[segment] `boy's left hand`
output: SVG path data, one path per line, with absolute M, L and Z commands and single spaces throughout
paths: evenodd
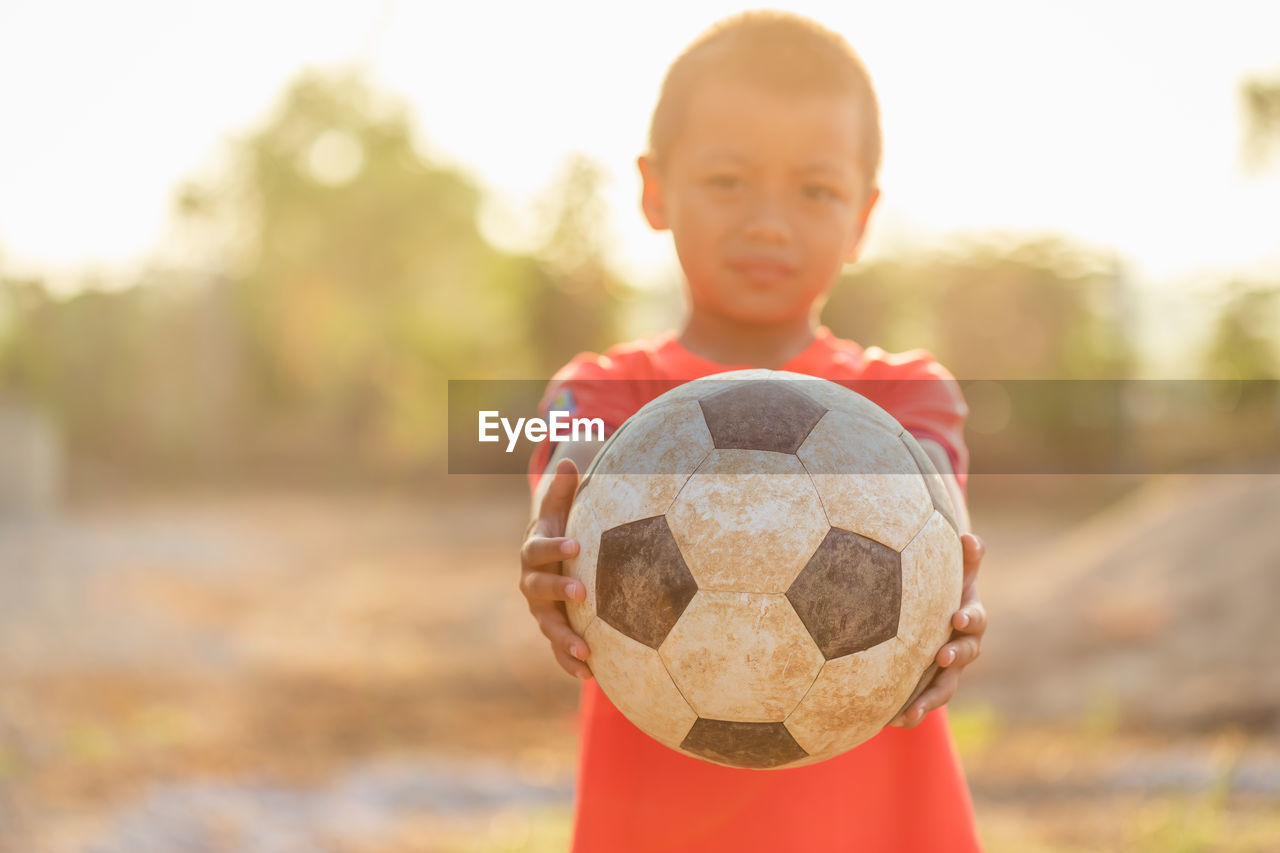
M 932 680 L 924 692 L 889 724 L 903 728 L 912 728 L 920 723 L 929 712 L 947 703 L 955 695 L 961 671 L 979 657 L 982 638 L 987 626 L 987 614 L 978 596 L 976 584 L 977 573 L 985 552 L 985 547 L 978 537 L 970 533 L 961 535 L 963 554 L 963 586 L 961 606 L 952 616 L 953 634 L 951 640 L 940 649 L 935 658 L 938 667 Z

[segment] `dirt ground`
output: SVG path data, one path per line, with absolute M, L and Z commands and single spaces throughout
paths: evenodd
M 50 517 L 0 520 L 0 851 L 372 851 L 564 849 L 573 782 L 575 683 L 557 668 L 515 588 L 515 551 L 527 510 L 518 479 L 450 478 L 421 493 L 318 494 L 277 490 L 97 495 Z M 993 615 L 983 659 L 967 676 L 952 716 L 985 839 L 991 850 L 1280 850 L 1280 670 L 1270 658 L 1271 606 L 1280 599 L 1280 480 L 1274 477 L 1187 477 L 1152 480 L 977 478 L 971 486 L 975 523 L 989 544 L 981 588 Z

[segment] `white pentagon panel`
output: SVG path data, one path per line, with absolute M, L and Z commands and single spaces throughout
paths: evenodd
M 933 512 L 932 498 L 914 460 L 899 438 L 841 411 L 827 411 L 796 453 L 811 477 L 831 525 L 857 533 L 899 551 L 914 537 Z
M 601 460 L 596 473 L 651 474 L 686 475 L 693 471 L 714 446 L 700 407 L 696 401 L 680 401 L 652 409 L 642 409 L 630 418 L 607 457 Z
M 620 633 L 601 619 L 595 619 L 590 625 L 584 638 L 591 650 L 588 663 L 597 682 L 609 699 L 631 722 L 656 739 L 673 748 L 678 748 L 698 717 L 676 687 L 656 651 Z
M 830 527 L 813 483 L 796 456 L 766 451 L 714 450 L 689 480 L 667 512 L 667 521 L 701 590 L 783 593 L 802 570 Z
M 902 595 L 898 637 L 927 664 L 951 635 L 951 617 L 960 605 L 963 581 L 962 547 L 958 536 L 943 516 L 935 511 L 920 532 L 902 551 Z
M 830 410 L 845 412 L 861 421 L 874 425 L 893 435 L 899 435 L 904 429 L 893 416 L 864 396 L 837 383 L 811 376 L 787 371 L 772 371 L 772 378 L 792 380 L 799 391 Z
M 697 402 L 687 401 L 656 409 L 640 412 L 627 422 L 625 428 L 592 474 L 584 492 L 605 529 L 623 523 L 663 514 L 680 491 L 688 477 L 713 449 L 713 442 Z
M 922 669 L 914 665 L 914 658 L 899 639 L 892 638 L 869 649 L 826 662 L 813 685 L 784 723 L 803 749 L 811 755 L 808 763 L 843 752 L 874 736 L 893 718 L 913 691 Z
M 562 573 L 581 581 L 588 593 L 583 602 L 566 601 L 567 616 L 572 628 L 581 636 L 596 614 L 595 587 L 596 568 L 602 528 L 587 502 L 574 502 L 566 526 L 566 535 L 579 541 L 579 554 L 562 562 Z
M 698 591 L 658 651 L 681 692 L 701 717 L 742 722 L 778 722 L 793 710 L 818 673 L 825 659 L 786 598 L 779 595 Z

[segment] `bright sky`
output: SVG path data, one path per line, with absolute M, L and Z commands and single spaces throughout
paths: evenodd
M 670 59 L 708 23 L 744 7 L 716 0 L 621 5 L 596 2 L 230 2 L 7 0 L 0 7 L 0 259 L 11 269 L 62 273 L 91 266 L 110 272 L 129 269 L 155 252 L 165 235 L 174 185 L 211 163 L 224 137 L 257 123 L 291 77 L 303 66 L 363 62 L 377 82 L 414 104 L 428 152 L 469 170 L 498 200 L 485 225 L 501 242 L 518 245 L 532 202 L 571 152 L 585 152 L 606 169 L 615 255 L 624 272 L 641 281 L 670 277 L 675 260 L 667 236 L 649 233 L 639 213 L 634 165 L 663 72 Z M 1023 0 L 860 4 L 815 2 L 783 4 L 843 32 L 868 63 L 883 102 L 885 135 L 884 200 L 869 237 L 868 253 L 880 253 L 952 233 L 990 229 L 1059 232 L 1126 257 L 1140 279 L 1159 281 L 1225 271 L 1247 273 L 1280 268 L 1280 162 L 1260 177 L 1240 169 L 1239 79 L 1246 73 L 1280 72 L 1280 4 L 1269 0 L 1207 4 L 1128 2 L 1027 3 Z

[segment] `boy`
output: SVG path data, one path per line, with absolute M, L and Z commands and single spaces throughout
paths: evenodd
M 757 11 L 721 22 L 693 43 L 670 68 L 652 121 L 649 152 L 640 158 L 643 211 L 652 228 L 671 231 L 687 284 L 688 313 L 681 331 L 577 357 L 557 374 L 548 393 L 583 417 L 601 417 L 611 431 L 663 386 L 743 367 L 779 368 L 841 381 L 870 395 L 918 438 L 945 477 L 967 529 L 962 490 L 968 462 L 961 430 L 966 409 L 951 376 L 923 350 L 894 355 L 838 339 L 815 322 L 822 303 L 845 263 L 854 260 L 875 200 L 881 138 L 875 95 L 861 62 L 841 37 L 795 15 Z M 563 669 L 584 680 L 574 850 L 581 851 L 965 851 L 978 849 L 972 811 L 941 706 L 953 696 L 960 671 L 977 657 L 986 619 L 974 585 L 983 547 L 973 534 L 963 535 L 965 584 L 961 608 L 952 619 L 955 633 L 935 658 L 939 668 L 928 689 L 887 728 L 857 749 L 812 766 L 763 772 L 722 767 L 688 758 L 654 741 L 630 724 L 589 678 L 590 649 L 566 622 L 562 601 L 584 599 L 585 590 L 559 573 L 559 561 L 578 552 L 578 544 L 562 535 L 579 476 L 600 445 L 579 442 L 540 446 L 531 464 L 534 516 L 522 548 L 522 591 Z

